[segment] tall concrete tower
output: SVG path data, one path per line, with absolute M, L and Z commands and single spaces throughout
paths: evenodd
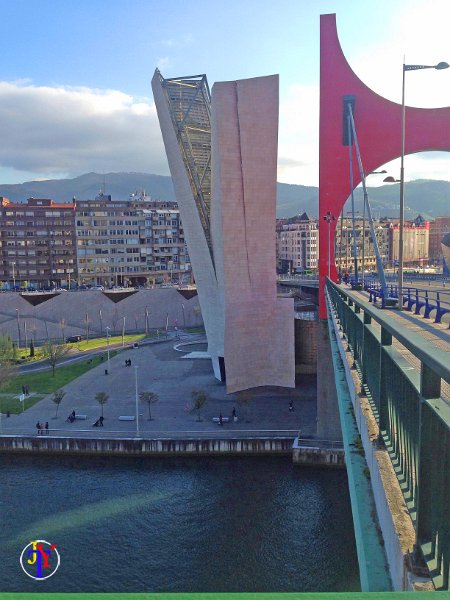
M 214 84 L 211 97 L 205 75 L 164 79 L 157 69 L 152 81 L 153 93 L 196 282 L 208 340 L 208 348 L 217 378 L 226 379 L 228 393 L 265 385 L 291 387 L 295 386 L 293 300 L 276 298 L 275 223 L 278 114 L 278 76 L 272 76 Z

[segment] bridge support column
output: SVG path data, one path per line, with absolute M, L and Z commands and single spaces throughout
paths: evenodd
M 327 320 L 319 320 L 318 324 L 317 345 L 318 358 L 317 363 L 317 434 L 319 438 L 331 440 L 342 440 L 342 434 L 333 365 Z

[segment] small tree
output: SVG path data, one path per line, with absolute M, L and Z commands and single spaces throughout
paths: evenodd
M 139 394 L 139 399 L 143 402 L 148 404 L 149 414 L 149 419 L 147 420 L 152 420 L 151 411 L 151 404 L 155 403 L 159 401 L 159 397 L 156 393 L 148 391 L 144 391 Z
M 59 406 L 62 401 L 64 397 L 66 392 L 64 390 L 60 389 L 55 391 L 51 399 L 56 405 L 56 409 L 55 418 L 57 418 L 57 417 Z
M 43 346 L 43 354 L 44 356 L 52 367 L 52 375 L 54 376 L 57 363 L 70 351 L 70 347 L 66 345 L 61 345 L 49 340 Z
M 95 396 L 95 400 L 100 404 L 101 408 L 101 415 L 103 418 L 103 407 L 107 402 L 109 398 L 109 395 L 104 392 L 98 392 Z
M 207 402 L 209 398 L 206 393 L 202 390 L 195 390 L 191 392 L 192 402 L 192 406 L 190 412 L 198 411 L 198 416 L 197 421 L 202 421 L 201 417 L 200 412 L 203 407 Z

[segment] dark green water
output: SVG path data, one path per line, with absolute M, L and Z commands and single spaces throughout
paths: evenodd
M 110 458 L 2 456 L 0 460 L 1 570 L 1 591 L 131 592 L 298 591 L 350 591 L 359 589 L 358 569 L 345 471 L 311 470 L 293 466 L 289 457 L 182 459 L 124 459 Z M 60 569 L 48 580 L 36 582 L 24 574 L 18 561 L 22 550 L 33 539 L 43 539 L 57 545 L 61 558 Z

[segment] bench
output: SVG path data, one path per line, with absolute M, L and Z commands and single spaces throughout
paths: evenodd
M 81 414 L 76 414 L 75 416 L 75 420 L 87 420 L 87 415 Z
M 135 420 L 135 416 L 119 416 L 119 421 L 133 421 Z
M 220 419 L 219 417 L 213 417 L 212 420 L 213 422 L 218 423 L 219 423 Z M 229 422 L 230 420 L 230 418 L 228 417 L 222 417 L 222 422 Z

